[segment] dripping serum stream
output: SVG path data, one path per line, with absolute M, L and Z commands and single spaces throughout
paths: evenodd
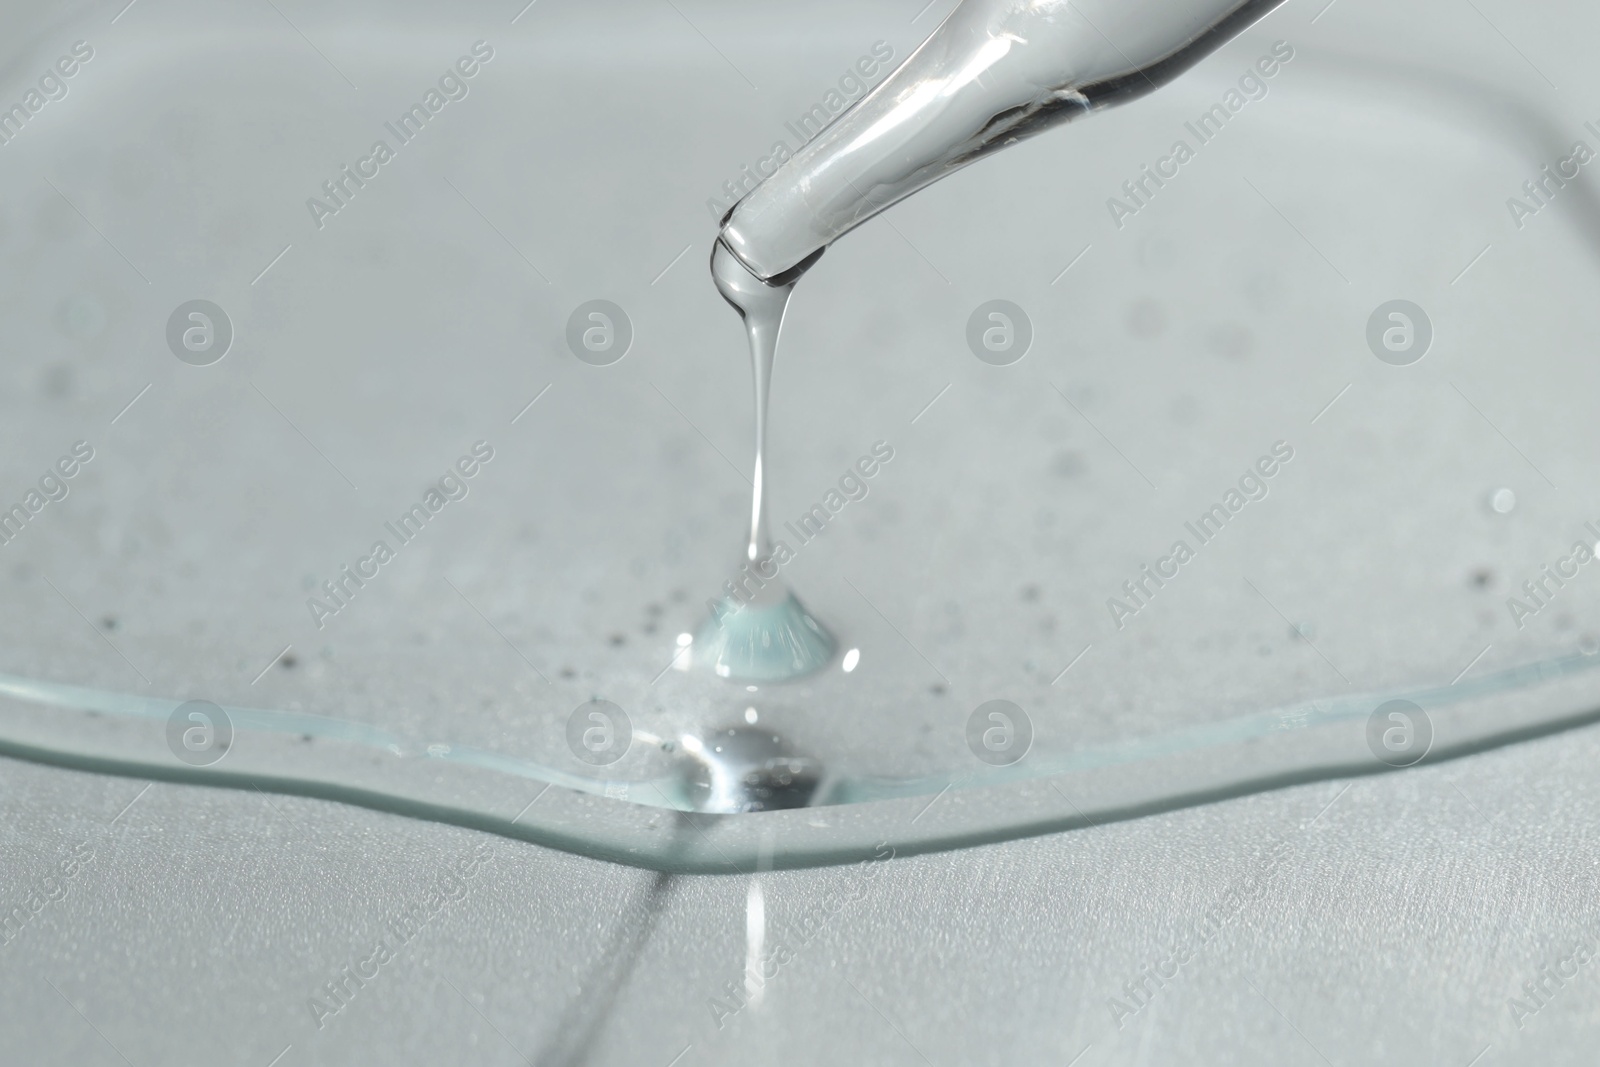
M 767 281 L 755 277 L 719 239 L 714 245 L 710 266 L 718 290 L 743 320 L 751 353 L 755 403 L 755 457 L 750 521 L 741 567 L 772 578 L 757 585 L 749 597 L 736 597 L 730 589 L 712 612 L 694 641 L 696 663 L 706 663 L 719 677 L 748 682 L 793 680 L 826 667 L 837 650 L 837 640 L 812 616 L 777 574 L 784 560 L 777 558 L 767 516 L 766 447 L 770 384 L 784 312 L 796 281 L 821 255 L 820 249 L 793 268 Z

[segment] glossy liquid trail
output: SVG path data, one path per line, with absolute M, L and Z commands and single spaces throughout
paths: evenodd
M 838 643 L 803 607 L 782 579 L 780 568 L 786 557 L 781 549 L 775 556 L 767 518 L 767 430 L 770 384 L 784 312 L 797 279 L 816 257 L 769 283 L 756 278 L 718 241 L 711 257 L 712 274 L 720 293 L 739 313 L 745 325 L 751 352 L 755 395 L 755 457 L 749 530 L 739 573 L 725 585 L 722 598 L 695 640 L 695 661 L 708 663 L 719 676 L 740 681 L 781 681 L 797 678 L 823 668 L 833 657 Z

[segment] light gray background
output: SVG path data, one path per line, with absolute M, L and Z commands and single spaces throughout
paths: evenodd
M 314 710 L 531 754 L 555 753 L 567 709 L 594 694 L 624 700 L 662 730 L 721 720 L 745 702 L 687 677 L 649 686 L 733 554 L 748 426 L 740 339 L 702 272 L 713 224 L 703 203 L 879 37 L 905 55 L 946 8 L 539 4 L 462 10 L 139 3 L 7 12 L 6 103 L 79 37 L 98 55 L 0 156 L 5 483 L 16 496 L 77 437 L 96 442 L 96 463 L 5 552 L 4 666 L 9 672 L 156 694 Z M 1021 147 L 923 194 L 830 252 L 796 299 L 774 417 L 779 513 L 799 512 L 878 436 L 901 449 L 873 499 L 796 573 L 809 602 L 864 650 L 861 672 L 777 693 L 770 713 L 830 760 L 923 771 L 960 759 L 965 712 L 996 695 L 1026 702 L 1054 742 L 1126 736 L 1338 691 L 1430 682 L 1584 647 L 1596 594 L 1578 582 L 1524 631 L 1509 624 L 1503 598 L 1596 519 L 1589 446 L 1595 209 L 1581 186 L 1517 231 L 1503 200 L 1580 135 L 1600 96 L 1586 59 L 1595 18 L 1573 6 L 1338 3 L 1288 5 L 1160 97 Z M 1518 1031 L 1506 1000 L 1593 930 L 1591 729 L 1401 775 L 1305 787 L 1078 833 L 895 862 L 722 1031 L 706 1005 L 743 966 L 748 878 L 660 879 L 503 840 L 473 886 L 319 1033 L 305 1001 L 482 836 L 312 801 L 114 779 L 4 763 L 4 904 L 25 898 L 79 841 L 95 858 L 0 954 L 0 1042 L 19 1063 L 535 1062 L 1071 1062 L 1578 1062 L 1595 1012 L 1589 967 Z M 501 452 L 462 505 L 475 521 L 435 530 L 323 634 L 308 627 L 302 599 L 479 436 Z M 1280 436 L 1301 450 L 1269 500 L 1123 633 L 1108 627 L 1103 600 Z M 498 50 L 471 90 L 320 232 L 303 201 L 479 37 Z M 1298 59 L 1125 230 L 1112 229 L 1103 202 L 1280 37 Z M 1266 883 L 1147 1009 L 1116 1031 L 1106 1003 L 1276 849 Z M 596 295 L 622 302 L 641 333 L 606 378 L 562 351 L 566 312 Z M 970 307 L 1000 295 L 1035 310 L 1035 350 L 1013 369 L 983 367 L 961 341 Z M 1414 369 L 1382 366 L 1360 341 L 1370 309 L 1400 295 L 1431 309 L 1436 349 Z M 178 364 L 161 336 L 171 307 L 201 295 L 233 310 L 236 349 L 212 369 Z M 771 924 L 803 913 L 853 876 L 839 869 L 762 876 Z M 1313 637 L 1299 638 L 1240 579 L 1249 575 Z M 1086 643 L 1097 647 L 1061 686 L 1050 681 Z M 1485 503 L 1502 486 L 1519 496 L 1509 517 Z M 291 641 L 296 663 L 250 681 Z M 508 419 L 548 383 L 552 392 L 513 427 Z

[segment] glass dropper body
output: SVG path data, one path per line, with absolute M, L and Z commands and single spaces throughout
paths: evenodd
M 1172 80 L 1280 4 L 1283 0 L 964 0 L 896 70 L 810 141 L 735 206 L 724 221 L 718 240 L 757 278 L 771 280 L 791 272 L 847 232 L 903 198 L 987 154 L 1088 113 L 1137 98 Z

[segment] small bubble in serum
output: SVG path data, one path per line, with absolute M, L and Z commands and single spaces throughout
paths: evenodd
M 1495 513 L 1503 515 L 1511 513 L 1516 505 L 1516 496 L 1513 490 L 1503 487 L 1495 490 L 1490 494 L 1488 502 L 1491 509 Z
M 859 663 L 860 655 L 860 650 L 857 648 L 851 648 L 845 654 L 841 662 L 842 669 L 845 673 L 849 673 L 853 671 Z
M 745 723 L 754 724 L 758 721 L 759 715 L 756 707 L 750 706 L 745 709 L 744 716 Z

